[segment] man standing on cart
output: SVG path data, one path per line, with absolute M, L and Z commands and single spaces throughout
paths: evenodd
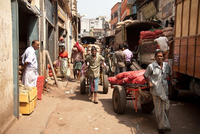
M 97 104 L 98 104 L 97 99 L 97 94 L 99 82 L 100 70 L 100 61 L 102 61 L 102 68 L 104 65 L 104 59 L 101 55 L 97 54 L 97 50 L 95 46 L 92 46 L 91 51 L 92 55 L 88 55 L 90 56 L 86 57 L 86 60 L 85 61 L 87 66 L 89 66 L 88 69 L 88 74 L 90 82 L 91 99 L 93 102 L 93 93 L 94 95 L 94 103 Z
M 125 67 L 126 65 L 126 55 L 123 51 L 123 45 L 119 45 L 119 49 L 118 47 L 119 50 L 115 52 L 115 58 L 117 59 L 117 63 L 115 73 L 116 76 L 118 74 L 126 71 Z
M 128 45 L 126 43 L 124 46 L 124 51 L 123 51 L 126 55 L 126 64 L 127 70 L 125 71 L 131 71 L 130 66 L 132 65 L 133 57 L 133 53 L 128 49 Z
M 163 133 L 171 130 L 171 127 L 169 121 L 169 113 L 170 103 L 168 97 L 169 94 L 168 89 L 167 77 L 172 74 L 172 72 L 170 66 L 167 62 L 163 62 L 164 56 L 164 52 L 160 50 L 157 50 L 155 54 L 156 62 L 149 64 L 144 74 L 144 76 L 150 88 L 150 91 L 153 96 L 154 105 L 156 110 L 156 116 L 158 124 L 158 131 L 159 133 Z

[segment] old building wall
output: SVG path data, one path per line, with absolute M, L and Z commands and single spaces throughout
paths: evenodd
M 0 133 L 2 133 L 4 129 L 5 123 L 6 125 L 8 121 L 10 121 L 13 116 L 13 68 L 12 61 L 13 63 L 12 56 L 12 30 L 11 11 L 11 1 L 7 0 L 9 1 L 0 1 L 0 14 L 1 12 L 0 19 L 0 32 L 1 30 L 0 37 L 1 42 L 0 45 L 0 90 Z

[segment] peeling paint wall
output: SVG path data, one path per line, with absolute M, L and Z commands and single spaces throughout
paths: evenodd
M 2 128 L 4 124 L 6 124 L 13 115 L 13 78 L 12 51 L 12 30 L 11 11 L 11 2 L 10 0 L 6 1 L 5 0 L 1 0 L 0 3 L 0 42 L 1 40 L 0 45 L 0 133 L 2 132 Z

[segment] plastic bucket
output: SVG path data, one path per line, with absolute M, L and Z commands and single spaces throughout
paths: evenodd
M 44 76 L 38 76 L 37 81 L 36 88 L 37 86 L 37 98 L 38 100 L 42 100 L 43 84 L 44 84 Z

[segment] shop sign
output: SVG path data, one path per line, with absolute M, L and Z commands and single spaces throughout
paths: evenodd
M 58 17 L 64 21 L 65 21 L 65 12 L 60 8 L 62 7 L 58 6 Z
M 54 24 L 53 18 L 54 8 L 50 1 L 48 0 L 46 0 L 45 4 L 46 2 L 46 15 L 48 20 L 53 24 Z
M 172 15 L 172 3 L 171 2 L 169 3 L 165 6 L 163 7 L 162 12 L 162 19 L 167 17 L 171 15 Z
M 142 11 L 144 14 L 146 19 L 150 18 L 151 17 L 157 13 L 157 11 L 153 2 L 151 2 L 151 3 L 147 5 L 147 6 L 142 9 Z

